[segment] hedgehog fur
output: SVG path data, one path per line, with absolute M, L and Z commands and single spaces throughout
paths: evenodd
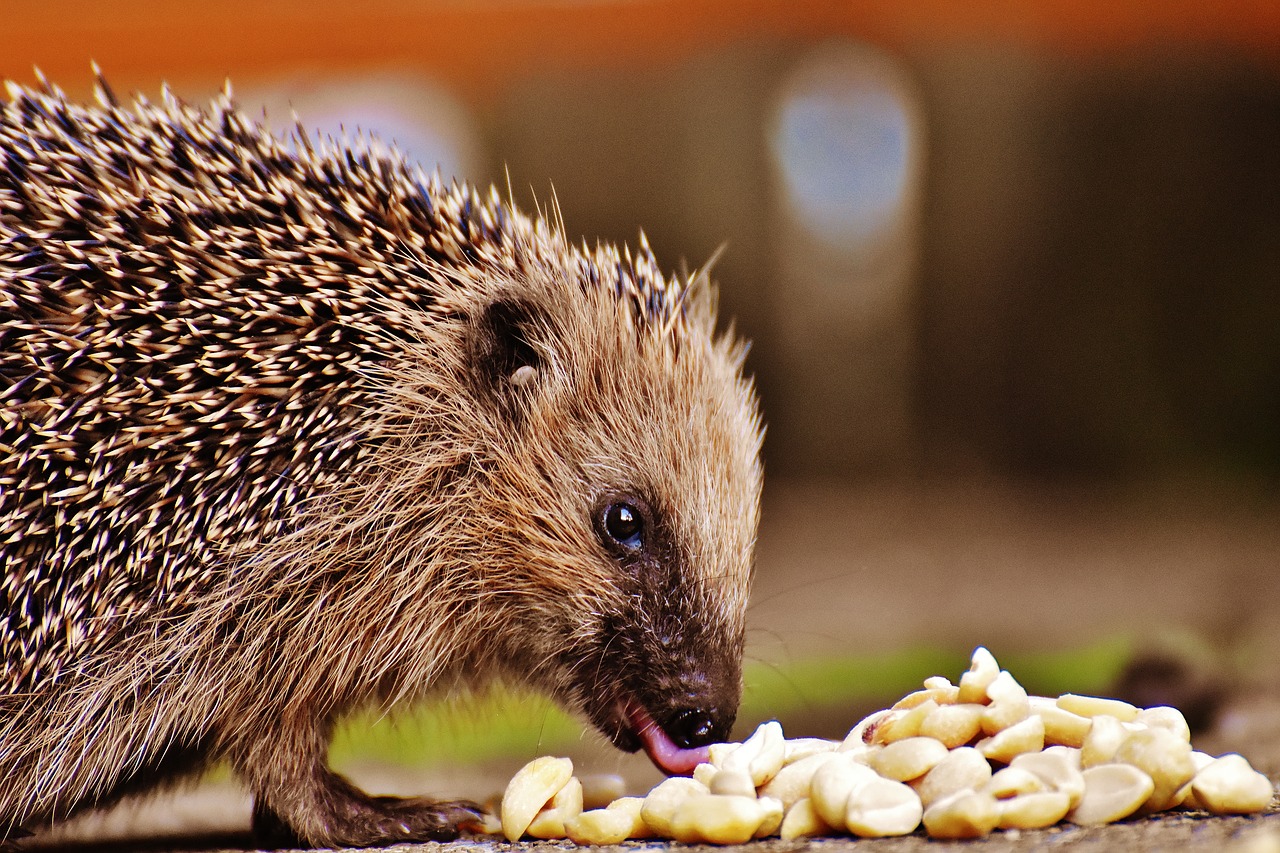
M 171 97 L 122 105 L 99 78 L 96 105 L 76 105 L 47 82 L 36 90 L 10 84 L 0 114 L 0 839 L 227 759 L 254 795 L 258 825 L 308 844 L 364 844 L 452 836 L 471 815 L 464 803 L 368 798 L 326 767 L 332 725 L 348 711 L 501 680 L 542 690 L 587 718 L 618 747 L 645 750 L 666 770 L 684 770 L 701 745 L 726 735 L 738 703 L 745 610 L 759 502 L 761 427 L 739 340 L 716 330 L 714 290 L 705 275 L 665 278 L 642 237 L 639 251 L 569 244 L 558 221 L 524 215 L 497 195 L 429 177 L 377 143 L 313 140 L 300 127 L 279 139 L 238 112 L 228 90 L 205 111 Z

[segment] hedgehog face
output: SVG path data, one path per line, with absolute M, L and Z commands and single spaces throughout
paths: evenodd
M 511 652 L 519 674 L 585 714 L 614 744 L 630 751 L 642 747 L 667 772 L 688 772 L 701 756 L 698 746 L 727 738 L 739 700 L 745 612 L 758 511 L 760 430 L 751 386 L 741 377 L 741 351 L 731 340 L 714 337 L 710 307 L 691 302 L 678 338 L 665 336 L 621 308 L 615 294 L 550 276 L 520 285 L 521 300 L 498 298 L 482 311 L 472 335 L 473 387 L 496 415 L 491 511 L 521 518 L 502 543 L 505 563 L 526 592 L 529 650 Z

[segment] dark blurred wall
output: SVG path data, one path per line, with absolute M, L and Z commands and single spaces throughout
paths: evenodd
M 1004 50 L 954 49 L 897 59 L 919 98 L 926 156 L 919 200 L 917 259 L 899 324 L 867 332 L 847 296 L 860 273 L 836 270 L 825 283 L 800 282 L 798 272 L 822 270 L 810 244 L 782 226 L 766 130 L 784 81 L 813 45 L 741 44 L 653 74 L 604 73 L 534 78 L 513 87 L 485 115 L 491 159 L 487 177 L 548 203 L 553 185 L 571 234 L 634 242 L 642 225 L 665 267 L 697 266 L 725 243 L 716 271 L 725 312 L 755 342 L 751 358 L 771 424 L 766 454 L 772 475 L 831 475 L 977 467 L 1015 473 L 1149 475 L 1187 467 L 1228 475 L 1280 475 L 1280 80 L 1275 71 L 1223 56 L 1156 54 L 1083 62 Z M 900 386 L 906 416 L 886 418 L 882 410 L 900 405 L 890 386 Z
M 1280 83 L 1274 73 L 1220 56 L 1152 55 L 1092 65 L 973 53 L 919 63 L 932 134 L 921 288 L 921 415 L 935 455 L 971 454 L 1005 469 L 1039 472 L 1143 472 L 1189 466 L 1231 473 L 1280 473 Z

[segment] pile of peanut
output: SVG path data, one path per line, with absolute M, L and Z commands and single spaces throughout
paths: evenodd
M 568 758 L 538 757 L 512 778 L 501 803 L 501 829 L 507 838 L 569 839 L 579 844 L 615 844 L 627 839 L 658 837 L 693 843 L 734 844 L 778 834 L 783 839 L 850 834 L 862 837 L 905 836 L 921 827 L 933 838 L 977 838 L 999 829 L 1045 828 L 1061 821 L 1094 826 L 1174 808 L 1199 809 L 1220 815 L 1265 811 L 1275 792 L 1270 781 L 1236 753 L 1217 758 L 1192 750 L 1184 715 L 1170 707 L 1139 708 L 1118 700 L 1066 694 L 1055 699 L 1030 695 L 980 646 L 957 686 L 941 676 L 925 679 L 923 689 L 862 720 L 842 742 L 808 738 L 786 740 L 777 721 L 763 724 L 744 742 L 712 745 L 709 763 L 699 765 L 692 776 L 665 779 L 644 797 L 620 797 L 602 808 L 583 811 L 583 787 Z

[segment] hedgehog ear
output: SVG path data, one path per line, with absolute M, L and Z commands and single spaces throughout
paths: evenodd
M 516 301 L 500 300 L 489 305 L 480 315 L 474 327 L 472 345 L 473 365 L 479 385 L 484 393 L 508 404 L 514 403 L 519 395 L 518 391 L 537 382 L 543 369 L 544 359 L 532 342 L 538 329 L 546 327 L 539 310 L 530 304 Z

